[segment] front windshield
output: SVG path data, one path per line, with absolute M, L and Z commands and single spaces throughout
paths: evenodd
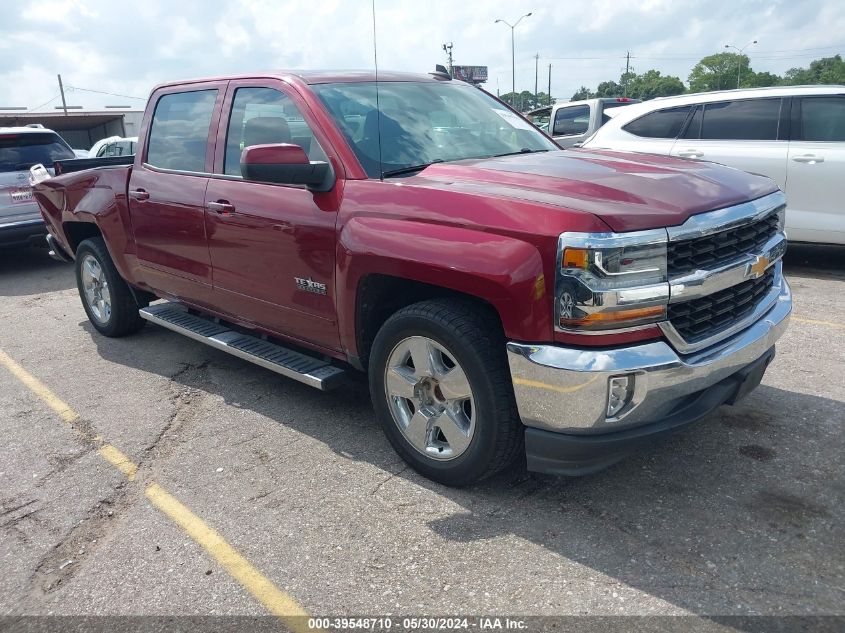
M 312 87 L 337 122 L 368 175 L 374 179 L 392 171 L 432 163 L 531 151 L 555 150 L 559 148 L 538 131 L 532 124 L 480 90 L 462 82 L 380 82 L 378 86 L 378 103 L 382 112 L 378 115 L 375 82 L 323 84 Z

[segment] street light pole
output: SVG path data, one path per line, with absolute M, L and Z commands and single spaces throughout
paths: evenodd
M 737 89 L 741 88 L 740 87 L 741 68 L 742 62 L 741 58 L 743 51 L 749 47 L 758 43 L 756 39 L 741 48 L 729 44 L 724 47 L 726 49 L 732 48 L 738 52 L 740 56 L 738 60 L 737 81 Z M 750 68 L 750 62 L 749 65 Z
M 523 19 L 532 15 L 532 11 L 520 17 L 513 25 L 502 19 L 496 19 L 494 23 L 502 23 L 511 28 L 512 68 L 512 100 L 515 102 L 515 97 L 516 93 L 515 88 L 515 45 L 514 32 L 515 28 Z M 510 104 L 516 108 L 516 103 Z

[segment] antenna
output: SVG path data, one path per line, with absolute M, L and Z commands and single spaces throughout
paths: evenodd
M 373 39 L 374 57 L 375 81 L 376 101 L 378 145 L 379 159 L 379 169 L 380 179 L 384 181 L 384 175 L 382 155 L 381 122 L 380 115 L 378 71 L 377 48 L 376 23 L 376 13 L 375 0 L 372 0 Z

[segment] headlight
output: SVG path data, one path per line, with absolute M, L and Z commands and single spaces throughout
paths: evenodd
M 585 332 L 634 327 L 665 320 L 669 293 L 667 274 L 667 235 L 664 229 L 629 233 L 563 233 L 559 239 L 556 287 L 556 325 L 559 330 Z

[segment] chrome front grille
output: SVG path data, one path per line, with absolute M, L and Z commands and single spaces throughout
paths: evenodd
M 779 219 L 777 210 L 772 210 L 768 215 L 747 224 L 699 237 L 668 243 L 668 272 L 670 276 L 687 274 L 696 270 L 716 268 L 739 258 L 748 253 L 758 253 L 767 242 L 778 233 L 778 225 Z
M 785 203 L 784 195 L 779 191 L 763 198 L 732 207 L 693 216 L 681 226 L 668 228 L 667 263 L 670 296 L 666 320 L 660 326 L 669 341 L 682 353 L 697 351 L 742 331 L 764 315 L 773 306 L 783 282 L 781 258 L 786 248 L 786 239 L 782 231 Z
M 775 267 L 768 269 L 762 277 L 751 279 L 721 291 L 697 299 L 669 305 L 668 316 L 672 325 L 687 343 L 695 343 L 709 338 L 745 319 L 768 294 L 773 286 L 775 277 Z

